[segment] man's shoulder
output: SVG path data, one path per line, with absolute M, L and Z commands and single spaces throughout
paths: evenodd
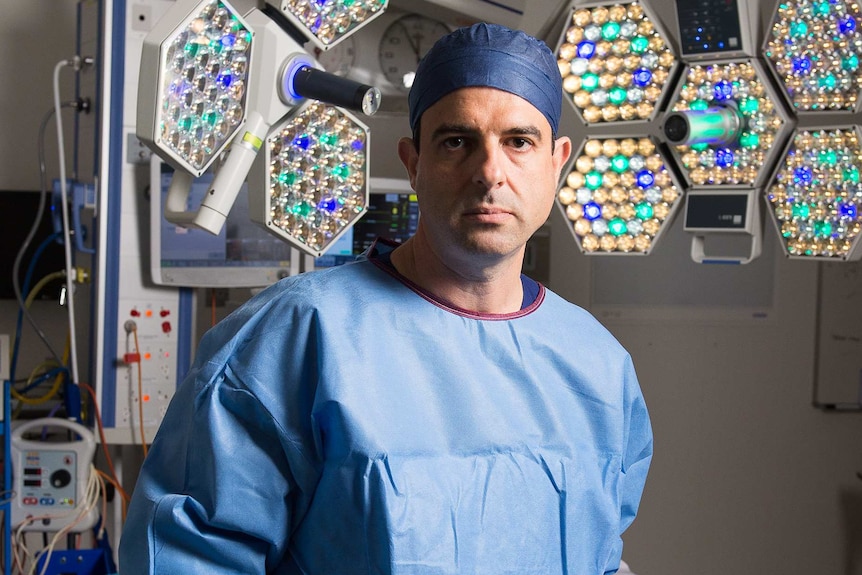
M 549 289 L 544 288 L 544 299 L 540 308 L 543 317 L 550 319 L 550 327 L 552 331 L 565 333 L 567 338 L 577 338 L 603 345 L 607 345 L 622 348 L 615 337 L 590 311 L 568 300 Z

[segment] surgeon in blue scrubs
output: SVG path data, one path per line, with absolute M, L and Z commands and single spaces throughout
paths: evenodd
M 618 571 L 622 550 L 621 535 L 635 517 L 652 455 L 652 434 L 647 411 L 629 354 L 591 315 L 520 273 L 527 239 L 546 221 L 553 204 L 557 182 L 573 144 L 558 132 L 563 91 L 555 57 L 545 44 L 523 33 L 495 25 L 479 24 L 458 30 L 438 41 L 420 64 L 409 98 L 412 135 L 399 141 L 398 152 L 421 207 L 417 234 L 400 246 L 381 240 L 357 263 L 287 278 L 261 293 L 204 335 L 191 372 L 180 386 L 142 468 L 119 547 L 121 574 L 490 575 L 602 575 Z

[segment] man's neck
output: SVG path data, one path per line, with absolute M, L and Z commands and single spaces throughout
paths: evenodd
M 521 264 L 514 258 L 503 260 L 495 265 L 467 265 L 456 260 L 446 261 L 419 237 L 414 236 L 393 252 L 391 258 L 392 264 L 399 273 L 426 291 L 458 308 L 486 314 L 503 314 L 512 313 L 521 309 L 523 290 L 520 275 Z

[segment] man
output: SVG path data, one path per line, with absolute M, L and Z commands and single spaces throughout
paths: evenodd
M 409 99 L 412 137 L 399 141 L 398 152 L 420 201 L 421 218 L 415 236 L 399 247 L 379 241 L 359 263 L 285 279 L 257 296 L 206 334 L 187 380 L 180 386 L 141 472 L 121 542 L 121 573 L 267 573 L 320 575 L 397 574 L 530 575 L 614 573 L 620 565 L 622 532 L 634 518 L 652 454 L 652 437 L 647 413 L 629 355 L 590 315 L 520 274 L 526 241 L 548 217 L 560 172 L 572 149 L 568 138 L 557 136 L 562 93 L 556 61 L 544 43 L 500 26 L 479 24 L 442 38 L 421 62 Z

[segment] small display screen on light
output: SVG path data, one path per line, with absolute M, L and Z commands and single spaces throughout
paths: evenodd
M 749 195 L 745 193 L 739 194 L 690 194 L 687 197 L 685 220 L 685 228 L 704 230 L 742 230 L 746 228 Z

